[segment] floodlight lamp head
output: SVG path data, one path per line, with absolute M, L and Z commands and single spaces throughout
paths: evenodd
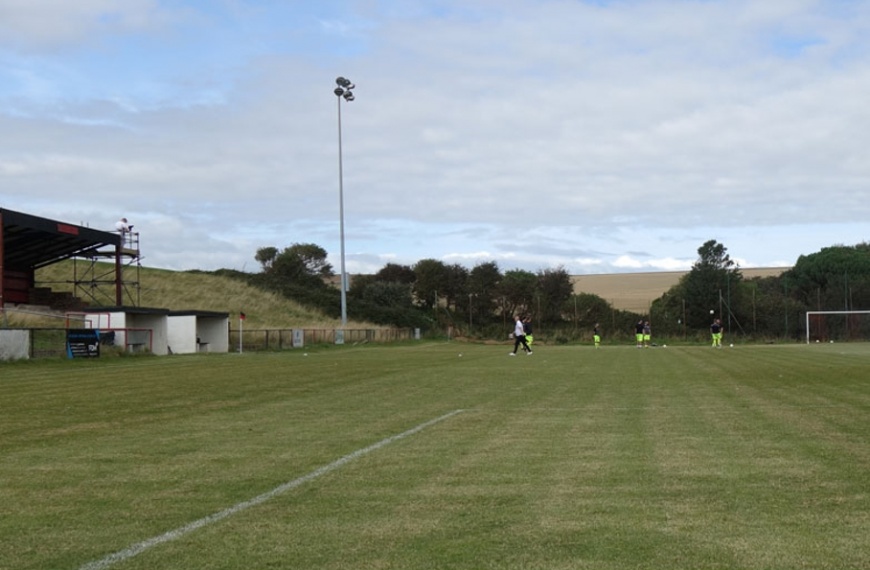
M 345 100 L 349 102 L 354 100 L 356 98 L 355 97 L 351 91 L 346 91 L 343 96 Z
M 336 84 L 340 86 L 340 87 L 347 88 L 352 87 L 352 86 L 351 82 L 347 79 L 341 76 L 339 76 L 336 80 Z
M 339 97 L 340 97 L 345 94 L 345 92 L 341 87 L 337 87 L 334 91 L 334 94 Z

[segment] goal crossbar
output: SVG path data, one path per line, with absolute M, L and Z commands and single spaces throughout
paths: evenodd
M 806 311 L 806 343 L 810 345 L 810 317 L 814 315 L 841 315 L 864 314 L 870 314 L 870 310 L 842 310 L 838 311 Z

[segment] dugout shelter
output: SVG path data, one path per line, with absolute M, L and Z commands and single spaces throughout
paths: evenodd
M 190 310 L 188 311 L 171 311 L 168 315 L 168 345 L 173 353 L 180 354 L 199 352 L 229 352 L 229 313 L 206 311 Z
M 80 313 L 70 313 L 70 316 L 82 317 L 86 328 L 100 330 L 104 344 L 122 347 L 126 352 L 150 352 L 157 355 L 169 355 L 168 332 L 169 309 L 121 306 L 115 307 L 87 307 Z M 106 337 L 106 332 L 111 335 Z
M 82 320 L 86 328 L 99 329 L 103 344 L 117 346 L 128 352 L 149 352 L 157 355 L 184 354 L 199 352 L 229 352 L 229 313 L 196 310 L 174 311 L 158 308 L 120 306 L 86 308 L 82 313 L 68 313 L 70 317 Z

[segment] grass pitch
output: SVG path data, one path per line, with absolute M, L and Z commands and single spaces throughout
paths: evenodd
M 402 346 L 333 347 L 264 354 L 202 355 L 0 364 L 0 568 L 5 569 L 372 569 L 455 569 L 870 568 L 870 344 L 747 346 L 733 348 L 535 347 L 535 355 L 508 357 L 509 346 L 419 343 Z

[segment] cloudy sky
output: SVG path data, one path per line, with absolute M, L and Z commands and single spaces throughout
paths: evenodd
M 0 207 L 108 230 L 123 215 L 140 231 L 144 266 L 174 269 L 258 269 L 254 256 L 259 247 L 314 243 L 326 248 L 337 271 L 340 263 L 337 75 L 354 81 L 356 101 L 341 103 L 346 259 L 348 272 L 374 272 L 388 262 L 410 264 L 427 257 L 468 266 L 495 260 L 502 270 L 564 267 L 571 274 L 686 269 L 695 261 L 700 244 L 717 239 L 743 267 L 784 266 L 832 244 L 854 245 L 870 238 L 870 0 L 50 0 L 0 0 Z

